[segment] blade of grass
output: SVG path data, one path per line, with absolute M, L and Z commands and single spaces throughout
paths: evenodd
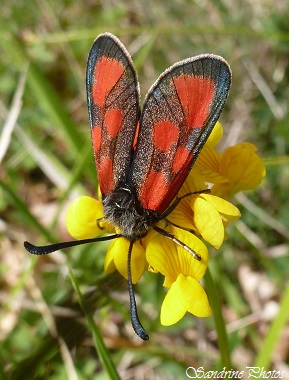
M 69 267 L 68 272 L 70 279 L 77 294 L 79 303 L 82 310 L 86 317 L 88 325 L 92 333 L 95 346 L 96 350 L 103 365 L 108 374 L 110 379 L 115 380 L 121 380 L 115 366 L 111 359 L 111 357 L 104 343 L 100 332 L 93 319 L 92 315 L 88 311 L 81 293 L 76 279 L 73 273 Z
M 52 154 L 44 148 L 40 149 L 27 134 L 23 130 L 18 124 L 16 130 L 16 135 L 26 148 L 29 153 L 33 158 L 37 164 L 54 185 L 59 189 L 66 191 L 69 185 L 71 174 L 70 172 L 54 154 Z M 84 191 L 79 183 L 76 190 L 79 192 Z
M 209 268 L 208 268 L 204 277 L 209 299 L 210 304 L 213 310 L 213 315 L 215 323 L 217 333 L 218 337 L 218 344 L 221 356 L 221 366 L 228 368 L 232 368 L 231 363 L 230 354 L 226 329 L 222 313 L 220 302 L 220 297 L 218 292 L 217 287 L 210 272 Z
M 22 99 L 25 88 L 28 66 L 26 66 L 22 72 L 18 81 L 17 87 L 15 91 L 9 112 L 7 112 L 7 116 L 0 136 L 0 163 L 1 163 L 6 153 L 11 141 L 12 134 L 22 107 Z

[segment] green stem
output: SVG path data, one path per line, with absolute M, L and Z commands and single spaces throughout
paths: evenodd
M 210 272 L 209 267 L 204 277 L 207 291 L 208 292 L 209 300 L 211 306 L 213 310 L 213 315 L 216 329 L 218 337 L 218 344 L 221 356 L 221 365 L 228 369 L 232 368 L 230 355 L 229 348 L 228 339 L 225 325 L 222 313 L 220 301 L 220 297 L 218 292 L 217 287 Z
M 78 296 L 78 300 L 82 310 L 86 317 L 88 325 L 93 335 L 93 338 L 96 350 L 103 365 L 110 379 L 115 380 L 121 380 L 115 366 L 111 359 L 110 355 L 104 343 L 100 332 L 98 328 L 95 323 L 94 319 L 88 311 L 81 293 L 76 279 L 73 273 L 69 267 L 68 269 L 68 273 L 74 288 Z

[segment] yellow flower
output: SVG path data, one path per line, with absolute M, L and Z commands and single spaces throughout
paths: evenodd
M 181 245 L 157 232 L 152 228 L 144 238 L 140 239 L 133 244 L 130 266 L 133 284 L 137 282 L 147 268 L 154 273 L 160 272 L 164 277 L 164 286 L 169 288 L 161 308 L 161 324 L 166 325 L 171 325 L 177 322 L 188 312 L 199 317 L 206 317 L 210 315 L 211 311 L 206 293 L 200 282 L 206 271 L 208 263 L 208 251 L 200 237 L 218 249 L 226 237 L 225 229 L 229 223 L 237 220 L 240 216 L 239 210 L 226 200 L 238 191 L 252 189 L 258 186 L 265 175 L 265 169 L 262 161 L 256 153 L 256 147 L 251 144 L 245 143 L 228 148 L 222 153 L 218 152 L 215 148 L 223 135 L 222 125 L 218 122 L 178 194 L 179 198 L 183 197 L 174 210 L 163 220 L 159 221 L 158 226 L 164 229 L 179 241 Z M 116 227 L 104 220 L 102 203 L 90 197 L 84 197 L 77 198 L 68 209 L 66 220 L 69 233 L 77 239 L 90 239 L 104 233 L 115 233 L 120 234 Z M 128 254 L 130 242 L 123 237 L 117 237 L 109 246 L 105 260 L 104 269 L 107 274 L 116 270 L 127 279 Z M 192 250 L 201 257 L 200 261 L 196 260 L 186 247 Z M 211 191 L 207 191 L 207 183 L 211 183 Z
M 223 197 L 228 198 L 240 191 L 247 190 L 253 190 L 259 185 L 265 176 L 266 172 L 264 164 L 260 157 L 256 153 L 257 149 L 254 145 L 247 143 L 243 143 L 227 148 L 224 152 L 221 157 L 219 169 L 221 175 L 228 179 L 227 183 L 220 183 L 215 185 L 212 189 L 212 193 Z
M 202 257 L 201 261 L 196 260 L 189 252 L 169 239 L 164 239 L 159 235 L 155 236 L 148 244 L 146 252 L 146 258 L 152 268 L 165 276 L 164 286 L 170 288 L 164 300 L 161 310 L 161 323 L 164 325 L 171 325 L 177 322 L 184 316 L 187 311 L 199 317 L 206 317 L 210 315 L 211 311 L 206 293 L 199 282 L 205 273 L 208 262 L 208 251 L 206 247 L 197 237 L 190 233 L 173 227 L 168 227 L 167 230 Z

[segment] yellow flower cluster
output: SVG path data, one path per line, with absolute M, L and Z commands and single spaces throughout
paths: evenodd
M 210 183 L 211 193 L 203 192 L 184 197 L 178 205 L 164 221 L 160 222 L 162 227 L 198 254 L 203 259 L 199 262 L 184 248 L 151 229 L 146 237 L 134 243 L 131 260 L 132 283 L 136 283 L 147 269 L 154 273 L 160 272 L 164 277 L 164 286 L 169 288 L 161 308 L 161 324 L 166 325 L 171 325 L 177 322 L 188 312 L 200 317 L 206 317 L 210 315 L 211 311 L 207 296 L 200 282 L 206 271 L 208 263 L 208 251 L 206 246 L 200 238 L 219 249 L 226 237 L 225 227 L 240 217 L 240 212 L 235 206 L 226 200 L 236 193 L 243 190 L 255 189 L 265 176 L 265 168 L 263 162 L 256 153 L 256 147 L 248 143 L 238 144 L 228 148 L 222 153 L 218 152 L 215 148 L 222 135 L 222 126 L 218 122 L 181 189 L 178 195 L 179 197 L 204 190 Z M 101 234 L 115 232 L 115 228 L 103 220 L 103 209 L 100 201 L 84 196 L 75 200 L 69 207 L 66 220 L 68 231 L 74 238 L 79 239 L 93 238 Z M 110 273 L 116 270 L 127 279 L 127 255 L 129 243 L 125 238 L 119 237 L 112 242 L 107 252 L 105 260 L 105 272 Z

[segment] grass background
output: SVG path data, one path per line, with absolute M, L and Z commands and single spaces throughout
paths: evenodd
M 112 362 L 122 379 L 183 379 L 187 367 L 204 367 L 205 371 L 220 370 L 226 365 L 239 370 L 252 365 L 286 372 L 282 377 L 289 379 L 288 275 L 289 199 L 289 168 L 288 164 L 289 134 L 288 100 L 289 96 L 289 5 L 287 1 L 260 0 L 256 1 L 135 1 L 105 1 L 1 0 L 0 37 L 0 116 L 1 120 L 0 151 L 0 304 L 0 379 L 88 379 L 117 378 Z M 233 200 L 242 212 L 242 218 L 229 231 L 229 238 L 218 252 L 211 249 L 210 272 L 216 294 L 210 294 L 221 308 L 227 331 L 227 339 L 216 327 L 213 317 L 202 320 L 188 315 L 177 325 L 164 328 L 159 324 L 159 311 L 165 293 L 161 278 L 147 272 L 136 288 L 140 318 L 150 335 L 150 342 L 141 343 L 130 327 L 127 283 L 116 274 L 108 276 L 103 274 L 103 262 L 107 244 L 101 243 L 39 258 L 29 256 L 23 247 L 24 239 L 40 244 L 69 239 L 64 222 L 65 211 L 70 201 L 80 194 L 95 195 L 97 183 L 88 123 L 85 88 L 85 64 L 90 47 L 96 35 L 106 31 L 114 32 L 127 47 L 133 58 L 139 74 L 142 97 L 161 72 L 176 61 L 206 52 L 222 55 L 230 63 L 233 74 L 233 84 L 229 99 L 221 118 L 225 131 L 223 147 L 247 140 L 256 145 L 266 164 L 267 176 L 257 191 L 240 194 Z M 78 286 L 82 294 L 81 304 L 77 295 Z

